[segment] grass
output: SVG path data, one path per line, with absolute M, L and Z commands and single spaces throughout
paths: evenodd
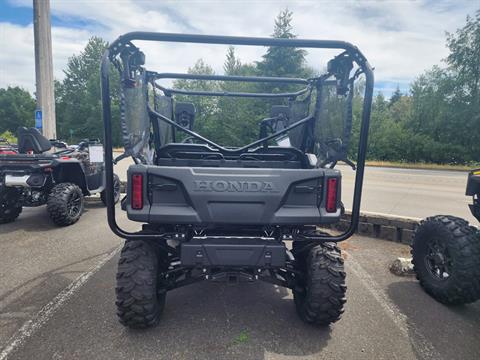
M 439 170 L 467 171 L 469 171 L 476 168 L 480 168 L 480 164 L 461 165 L 445 164 L 421 163 L 423 162 L 415 163 L 394 162 L 386 161 L 373 161 L 366 161 L 366 166 L 381 167 L 388 167 L 399 168 L 416 169 Z
M 236 336 L 233 340 L 233 344 L 236 345 L 242 344 L 248 342 L 248 341 L 250 338 L 250 336 L 247 330 L 242 330 L 239 335 Z

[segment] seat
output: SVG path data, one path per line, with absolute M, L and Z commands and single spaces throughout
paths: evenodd
M 35 128 L 19 127 L 17 131 L 18 139 L 18 147 L 19 153 L 25 153 L 32 152 L 35 154 L 40 154 L 47 151 L 51 149 L 51 144 L 49 140 L 45 137 Z

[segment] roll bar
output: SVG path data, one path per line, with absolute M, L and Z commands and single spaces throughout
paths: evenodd
M 164 239 L 164 234 L 145 234 L 128 232 L 120 228 L 116 222 L 113 189 L 113 158 L 112 143 L 111 104 L 109 79 L 110 61 L 114 62 L 116 57 L 128 46 L 133 46 L 131 41 L 150 41 L 229 45 L 266 46 L 305 48 L 334 49 L 344 50 L 359 67 L 365 75 L 365 88 L 359 140 L 351 222 L 349 227 L 342 235 L 318 237 L 317 241 L 331 241 L 336 242 L 345 240 L 354 234 L 358 226 L 367 146 L 369 125 L 373 93 L 374 79 L 373 70 L 365 57 L 358 48 L 347 42 L 342 41 L 328 40 L 293 39 L 203 35 L 148 32 L 130 32 L 121 36 L 110 45 L 103 55 L 101 66 L 101 81 L 105 147 L 106 194 L 107 214 L 109 226 L 116 235 L 126 239 Z M 225 76 L 215 75 L 214 77 L 223 77 L 222 81 L 245 81 L 236 76 L 234 80 L 227 80 Z M 258 81 L 251 77 L 247 77 L 248 81 Z M 155 112 L 156 116 L 161 115 Z

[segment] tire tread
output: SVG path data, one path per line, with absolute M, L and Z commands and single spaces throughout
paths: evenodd
M 121 324 L 131 328 L 145 328 L 155 326 L 159 320 L 165 304 L 165 293 L 159 295 L 157 287 L 158 265 L 158 254 L 154 247 L 146 241 L 141 240 L 129 241 L 127 240 L 122 250 L 118 264 L 116 294 L 116 299 L 117 315 Z
M 328 242 L 313 247 L 306 256 L 305 267 L 303 268 L 308 289 L 304 288 L 305 294 L 294 291 L 294 299 L 297 311 L 301 319 L 307 323 L 323 326 L 326 326 L 339 320 L 344 312 L 344 305 L 346 301 L 346 286 L 345 282 L 346 274 L 344 270 L 344 262 L 340 250 L 335 243 L 329 243 Z

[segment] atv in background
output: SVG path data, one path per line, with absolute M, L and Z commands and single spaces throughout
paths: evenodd
M 15 154 L 17 153 L 17 149 L 16 145 L 10 144 L 7 139 L 1 138 L 0 139 L 0 154 L 11 154 L 9 155 Z
M 458 217 L 447 215 L 436 215 L 423 220 L 416 230 L 411 249 L 412 261 L 417 278 L 427 293 L 440 302 L 455 305 L 470 303 L 480 299 L 480 231 L 475 227 L 469 225 L 468 221 Z M 465 195 L 473 197 L 473 202 L 469 206 L 474 217 L 480 222 L 480 169 L 469 172 Z
M 101 199 L 105 204 L 105 180 L 103 156 L 103 147 L 98 140 L 84 140 L 76 147 L 70 148 L 64 143 L 57 140 L 49 141 L 35 128 L 28 129 L 23 127 L 18 129 L 18 152 L 0 154 L 0 223 L 7 223 L 15 220 L 20 214 L 23 207 L 34 207 L 46 204 L 48 213 L 55 224 L 62 226 L 70 225 L 79 220 L 84 207 L 84 196 L 100 193 Z M 120 191 L 120 182 L 118 176 L 114 175 L 114 202 L 119 201 Z M 61 150 L 54 153 L 47 153 L 53 146 Z

